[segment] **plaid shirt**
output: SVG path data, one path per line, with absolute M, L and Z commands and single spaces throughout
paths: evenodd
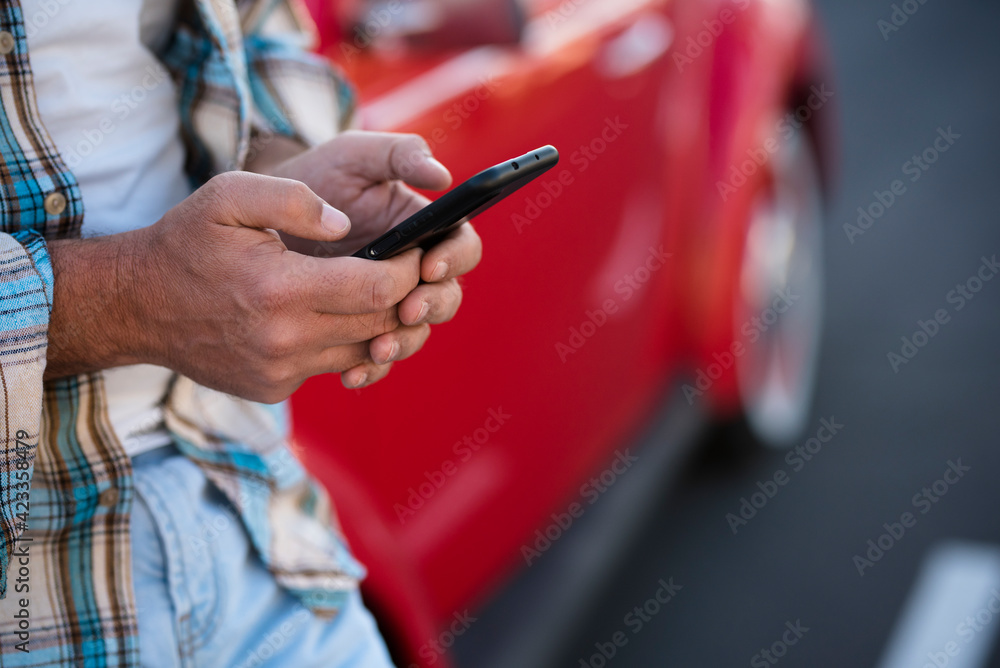
M 99 372 L 42 383 L 54 279 L 45 240 L 79 236 L 85 210 L 77 183 L 42 125 L 36 105 L 23 17 L 18 0 L 0 1 L 0 362 L 0 433 L 5 438 L 0 463 L 0 665 L 138 666 L 136 604 L 131 582 L 129 521 L 134 492 L 130 460 L 111 428 L 102 377 Z M 350 121 L 352 93 L 326 62 L 306 51 L 303 14 L 287 0 L 187 0 L 180 5 L 177 29 L 160 57 L 176 82 L 189 172 L 195 185 L 222 171 L 241 168 L 251 151 L 277 133 L 312 145 L 328 139 Z M 289 450 L 284 410 L 239 400 L 176 377 L 165 405 L 165 421 L 179 448 L 199 465 L 236 508 L 256 549 L 279 581 L 318 614 L 334 615 L 345 591 L 353 589 L 363 572 L 334 530 L 329 500 Z

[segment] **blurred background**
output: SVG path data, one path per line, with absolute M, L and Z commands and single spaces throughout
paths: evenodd
M 1000 226 L 999 151 L 1000 5 L 982 0 L 814 1 L 812 18 L 797 17 L 801 3 L 571 0 L 492 15 L 484 32 L 447 30 L 483 47 L 426 37 L 427 13 L 365 32 L 393 3 L 336 12 L 322 2 L 312 6 L 328 52 L 359 81 L 366 126 L 448 134 L 427 139 L 448 165 L 471 153 L 455 171 L 460 178 L 543 143 L 557 143 L 572 177 L 589 185 L 530 216 L 540 188 L 515 197 L 478 221 L 488 251 L 482 277 L 471 277 L 461 320 L 491 320 L 479 298 L 519 316 L 532 285 L 559 303 L 545 316 L 529 308 L 522 317 L 543 322 L 522 345 L 522 333 L 458 323 L 434 351 L 444 357 L 468 335 L 489 346 L 500 330 L 496 361 L 443 372 L 430 359 L 385 394 L 344 409 L 364 413 L 366 401 L 405 400 L 408 380 L 434 372 L 442 384 L 459 383 L 463 396 L 442 402 L 468 420 L 418 401 L 413 409 L 440 448 L 425 461 L 394 456 L 400 437 L 382 430 L 368 460 L 310 455 L 336 498 L 355 549 L 377 523 L 381 538 L 358 550 L 395 554 L 372 568 L 376 584 L 365 593 L 402 649 L 400 665 L 579 666 L 1000 666 L 1000 450 L 1000 327 Z M 767 146 L 767 127 L 784 146 L 780 115 L 809 105 L 814 85 L 833 92 L 795 137 L 807 136 L 817 158 Z M 608 158 L 568 162 L 577 143 L 550 128 L 579 125 L 580 145 L 603 132 L 602 121 L 622 113 L 639 128 L 615 146 L 606 134 Z M 776 363 L 739 326 L 780 307 L 781 289 L 797 290 L 801 302 L 763 336 L 790 337 Z M 480 445 L 485 453 L 467 477 L 457 444 L 500 405 L 516 418 Z M 640 311 L 669 315 L 631 321 L 607 308 L 607 327 L 589 315 L 609 298 L 628 313 L 624 293 L 606 289 L 631 272 Z M 300 440 L 322 442 L 317 397 L 330 388 L 313 385 L 295 399 Z M 430 104 L 419 93 L 469 75 L 497 83 L 449 118 L 450 103 L 471 99 L 461 88 Z M 747 260 L 755 243 L 764 246 L 765 301 L 747 300 Z M 533 80 L 554 98 L 529 103 L 503 83 L 531 65 Z M 699 386 L 697 376 L 739 341 L 750 351 L 735 354 L 734 373 Z M 772 365 L 782 366 L 787 397 L 754 407 Z M 639 281 L 647 249 L 661 245 L 673 256 L 670 270 Z M 809 214 L 815 183 L 824 183 L 824 219 L 813 241 Z M 578 22 L 615 23 L 612 55 Z M 584 223 L 588 208 L 630 231 L 617 234 Z M 783 55 L 756 57 L 769 44 L 792 43 L 795 29 L 809 35 Z M 734 172 L 762 146 L 768 153 L 741 185 Z M 570 203 L 599 193 L 608 212 Z M 659 353 L 635 330 L 652 331 L 664 345 Z M 577 32 L 537 42 L 544 27 Z M 628 227 L 633 217 L 658 230 L 651 236 Z M 610 471 L 599 494 L 580 487 Z M 821 340 L 812 375 L 811 323 Z M 754 237 L 762 205 L 773 223 Z M 789 258 L 782 285 L 772 277 L 781 257 Z M 583 229 L 597 247 L 565 241 Z M 691 402 L 691 387 L 721 396 Z M 589 317 L 597 333 L 574 342 Z M 686 49 L 709 30 L 702 52 Z M 626 447 L 638 460 L 614 464 Z M 635 74 L 660 59 L 655 76 Z M 600 108 L 589 123 L 587 98 Z M 631 186 L 655 173 L 646 189 Z M 348 499 L 343 487 L 365 489 Z M 635 409 L 616 408 L 615 396 Z

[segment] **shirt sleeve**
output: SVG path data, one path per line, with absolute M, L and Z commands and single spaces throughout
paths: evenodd
M 254 134 L 264 138 L 273 133 L 294 139 L 308 146 L 321 144 L 352 125 L 356 106 L 356 95 L 342 71 L 326 58 L 311 52 L 315 42 L 315 28 L 302 4 L 293 0 L 271 2 L 264 15 L 244 17 L 244 43 L 254 108 L 252 122 Z
M 12 234 L 0 234 L 0 402 L 0 432 L 5 440 L 0 458 L 0 599 L 6 596 L 8 570 L 16 551 L 16 542 L 28 526 L 28 498 L 41 422 L 43 383 L 49 322 L 53 292 L 53 272 L 45 241 L 36 231 L 25 231 Z

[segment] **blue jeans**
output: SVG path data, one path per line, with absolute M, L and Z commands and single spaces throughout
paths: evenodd
M 237 515 L 194 463 L 169 446 L 139 455 L 132 461 L 137 492 L 131 522 L 134 585 L 138 610 L 139 642 L 142 665 L 160 668 L 206 666 L 214 668 L 250 668 L 258 666 L 323 666 L 331 668 L 387 668 L 393 666 L 375 624 L 356 591 L 333 620 L 318 619 L 293 596 L 279 586 L 257 556 Z

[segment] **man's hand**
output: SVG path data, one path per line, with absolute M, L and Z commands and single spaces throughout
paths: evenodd
M 293 153 L 286 140 L 275 138 L 271 143 L 279 145 L 274 152 L 286 157 L 280 161 L 258 159 L 248 168 L 259 173 L 302 181 L 326 201 L 346 214 L 352 221 L 352 230 L 343 240 L 335 242 L 318 242 L 310 240 L 289 240 L 290 249 L 310 255 L 333 256 L 351 254 L 429 203 L 428 199 L 410 189 L 407 185 L 428 190 L 443 190 L 451 184 L 452 178 L 447 169 L 433 157 L 426 142 L 418 135 L 356 131 L 349 131 L 318 147 Z
M 351 232 L 340 240 L 319 242 L 282 236 L 288 247 L 302 253 L 324 257 L 349 255 L 428 204 L 429 200 L 407 186 L 440 191 L 450 185 L 451 177 L 446 168 L 434 159 L 426 142 L 418 135 L 351 131 L 342 134 L 323 145 L 301 153 L 272 166 L 263 166 L 262 171 L 303 182 L 322 198 L 348 215 L 352 224 Z M 399 318 L 403 325 L 397 333 L 375 338 L 371 344 L 371 361 L 345 374 L 345 384 L 356 387 L 358 377 L 379 378 L 387 373 L 386 362 L 399 358 L 396 337 L 416 327 L 422 331 L 410 335 L 426 337 L 430 334 L 425 325 L 445 322 L 453 318 L 462 300 L 462 290 L 456 278 L 474 269 L 481 259 L 482 247 L 480 239 L 470 224 L 466 223 L 455 230 L 444 240 L 426 252 L 420 263 L 421 284 L 399 304 Z
M 287 397 L 310 375 L 359 369 L 366 374 L 376 342 L 390 342 L 376 347 L 381 362 L 404 358 L 421 348 L 428 326 L 400 328 L 399 301 L 418 292 L 421 252 L 415 249 L 383 263 L 354 258 L 316 258 L 289 251 L 272 230 L 322 242 L 337 242 L 349 231 L 349 221 L 300 182 L 245 173 L 228 173 L 216 177 L 150 227 L 102 238 L 53 242 L 50 247 L 56 279 L 46 377 L 51 378 L 143 361 L 169 367 L 207 386 L 253 400 L 275 403 Z M 377 381 L 377 372 L 360 383 Z

